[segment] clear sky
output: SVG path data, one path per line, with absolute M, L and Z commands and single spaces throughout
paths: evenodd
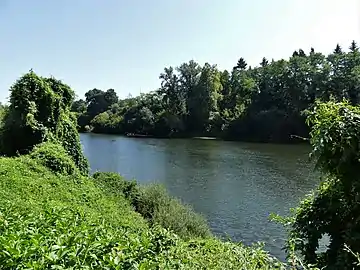
M 313 45 L 315 50 L 327 53 L 334 49 L 337 43 L 347 48 L 353 39 L 360 41 L 360 0 L 189 0 L 0 0 L 0 101 L 5 101 L 9 94 L 8 89 L 15 80 L 31 68 L 40 75 L 45 76 L 53 75 L 71 86 L 81 98 L 87 90 L 94 88 L 104 89 L 114 88 L 120 97 L 125 97 L 130 93 L 134 95 L 156 89 L 160 84 L 158 77 L 165 66 L 175 66 L 192 59 L 202 64 L 206 62 L 217 64 L 220 69 L 231 69 L 240 57 L 244 57 L 252 67 L 258 64 L 264 56 L 270 59 L 288 58 L 295 49 L 301 48 L 307 53 Z

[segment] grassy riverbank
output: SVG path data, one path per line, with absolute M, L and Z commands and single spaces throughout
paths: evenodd
M 156 199 L 149 194 L 159 194 L 153 186 L 151 192 L 140 191 L 130 182 L 111 180 L 122 180 L 117 174 L 97 174 L 93 177 L 84 177 L 77 173 L 67 174 L 56 173 L 41 165 L 38 159 L 27 156 L 14 158 L 0 158 L 0 229 L 2 233 L 0 240 L 0 265 L 5 269 L 50 269 L 55 267 L 77 269 L 89 267 L 95 269 L 248 269 L 278 269 L 281 265 L 259 247 L 246 247 L 241 244 L 220 241 L 211 236 L 202 222 L 201 218 L 176 201 L 169 201 L 167 196 L 163 195 Z M 139 202 L 147 200 L 148 204 L 142 206 Z M 139 206 L 133 206 L 137 199 Z M 161 225 L 160 218 L 166 221 Z M 170 227 L 167 231 L 162 227 Z

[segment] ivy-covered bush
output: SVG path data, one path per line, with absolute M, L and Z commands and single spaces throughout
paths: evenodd
M 88 174 L 88 163 L 82 152 L 78 133 L 76 127 L 76 119 L 70 111 L 71 106 L 74 99 L 74 92 L 69 86 L 54 78 L 44 78 L 37 75 L 32 70 L 15 82 L 10 89 L 10 105 L 3 118 L 3 125 L 0 131 L 0 153 L 11 157 L 18 154 L 26 154 L 30 152 L 34 146 L 46 141 L 53 141 L 60 142 L 66 151 L 74 161 L 81 173 Z
M 63 147 L 59 144 L 51 142 L 45 142 L 35 146 L 33 150 L 30 152 L 29 156 L 37 161 L 41 164 L 47 167 L 54 172 L 67 175 L 71 175 L 79 172 L 79 171 L 71 157 L 67 153 Z
M 324 179 L 316 191 L 305 199 L 295 211 L 295 215 L 289 221 L 291 226 L 287 248 L 290 253 L 300 252 L 307 264 L 316 264 L 319 268 L 332 269 L 355 269 L 355 265 L 358 261 L 354 254 L 360 252 L 360 176 L 359 172 L 360 164 L 360 108 L 352 106 L 345 102 L 339 103 L 331 101 L 327 103 L 317 102 L 313 110 L 308 113 L 308 123 L 311 127 L 311 143 L 313 147 L 312 157 L 316 159 L 317 166 L 324 174 Z M 329 244 L 324 252 L 318 252 L 319 242 L 325 235 L 329 237 Z

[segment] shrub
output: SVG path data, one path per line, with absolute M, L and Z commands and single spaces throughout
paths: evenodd
M 29 156 L 56 173 L 65 174 L 74 174 L 79 172 L 74 162 L 61 145 L 56 143 L 48 142 L 47 142 L 36 145 L 30 153 Z
M 158 184 L 153 184 L 140 187 L 140 192 L 134 209 L 153 224 L 157 224 L 165 228 L 172 230 L 180 236 L 187 239 L 194 237 L 208 237 L 211 235 L 206 220 L 199 214 L 194 212 L 192 208 L 188 205 L 184 205 L 182 202 L 175 198 L 173 198 L 169 195 L 164 187 Z
M 183 238 L 200 237 L 207 237 L 211 235 L 209 228 L 204 218 L 200 215 L 194 212 L 190 206 L 182 204 L 178 199 L 172 198 L 162 186 L 157 184 L 142 186 L 138 186 L 135 181 L 127 181 L 118 174 L 112 173 L 97 172 L 93 176 L 97 185 L 105 191 L 115 193 L 122 193 L 130 202 L 134 209 L 144 217 L 148 221 L 150 225 L 159 225 L 174 232 Z
M 121 193 L 127 198 L 133 206 L 138 199 L 139 193 L 139 189 L 136 181 L 127 181 L 117 173 L 109 172 L 97 172 L 93 174 L 93 179 L 95 179 L 95 183 L 103 190 L 113 193 Z

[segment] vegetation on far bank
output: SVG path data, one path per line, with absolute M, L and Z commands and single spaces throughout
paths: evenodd
M 72 110 L 77 113 L 79 129 L 83 131 L 88 130 L 98 133 L 121 134 L 131 133 L 136 134 L 145 134 L 157 137 L 189 137 L 204 136 L 219 137 L 225 139 L 264 142 L 292 142 L 303 141 L 299 138 L 309 136 L 309 128 L 305 122 L 306 117 L 302 112 L 313 107 L 316 99 L 328 102 L 332 96 L 337 102 L 345 98 L 353 105 L 359 104 L 360 66 L 360 52 L 354 40 L 347 53 L 338 45 L 330 55 L 325 55 L 312 49 L 308 53 L 301 49 L 294 52 L 288 60 L 268 60 L 264 58 L 258 67 L 250 67 L 242 57 L 232 70 L 219 70 L 216 66 L 207 63 L 202 66 L 194 61 L 184 63 L 177 67 L 166 67 L 159 77 L 161 83 L 159 89 L 149 93 L 120 100 L 113 88 L 105 91 L 93 89 L 85 93 L 85 99 L 76 100 L 72 106 Z

